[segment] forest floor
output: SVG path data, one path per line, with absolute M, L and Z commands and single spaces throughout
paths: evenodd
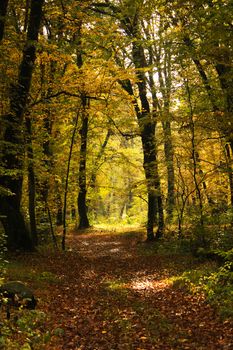
M 171 277 L 181 274 L 185 270 L 194 268 L 196 263 L 190 255 L 151 254 L 151 248 L 149 244 L 143 242 L 140 234 L 128 233 L 124 234 L 92 230 L 86 233 L 69 235 L 67 244 L 70 249 L 66 252 L 43 252 L 19 256 L 15 262 L 11 262 L 11 278 L 21 278 L 31 286 L 39 300 L 38 309 L 47 314 L 46 327 L 52 335 L 47 344 L 43 345 L 43 349 L 50 350 L 110 350 L 115 349 L 124 350 L 183 349 L 202 350 L 226 350 L 233 349 L 233 322 L 219 319 L 214 309 L 205 300 L 204 296 L 199 294 L 194 295 L 184 290 L 174 287 L 171 282 Z M 18 275 L 20 266 L 22 266 L 22 276 Z

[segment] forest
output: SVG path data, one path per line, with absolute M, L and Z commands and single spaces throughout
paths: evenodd
M 48 349 L 121 350 L 180 349 L 233 349 L 233 44 L 233 0 L 0 0 L 0 282 L 0 349 L 13 350 Z

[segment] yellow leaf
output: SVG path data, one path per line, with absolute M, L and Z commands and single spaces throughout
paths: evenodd
M 188 341 L 188 339 L 184 338 L 180 338 L 179 337 L 178 342 L 183 343 Z

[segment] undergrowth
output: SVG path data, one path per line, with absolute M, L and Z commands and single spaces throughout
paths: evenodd
M 226 318 L 233 318 L 233 276 L 232 267 L 233 267 L 231 263 L 227 263 L 215 271 L 207 270 L 202 268 L 194 270 L 184 272 L 181 276 L 173 277 L 173 285 L 176 287 L 186 288 L 193 293 L 197 293 L 204 292 L 206 296 L 208 302 L 214 306 L 221 317 Z
M 166 236 L 162 239 L 151 244 L 144 244 L 139 246 L 138 250 L 140 255 L 149 256 L 154 256 L 158 255 L 163 256 L 177 257 L 176 261 L 182 259 L 185 269 L 176 276 L 171 277 L 171 281 L 175 287 L 187 289 L 193 293 L 204 293 L 208 302 L 215 307 L 220 316 L 224 318 L 233 318 L 233 237 L 229 235 L 229 230 L 218 232 L 211 232 L 207 230 L 207 247 L 202 247 L 199 243 L 198 238 L 193 234 L 188 237 L 180 239 L 173 237 Z
M 225 259 L 223 265 L 219 266 L 212 262 L 203 261 L 198 268 L 186 271 L 181 275 L 177 277 L 173 278 L 173 285 L 179 287 L 185 287 L 190 291 L 194 293 L 204 292 L 207 300 L 210 304 L 214 306 L 221 317 L 225 319 L 228 318 L 233 318 L 233 249 L 231 249 L 226 252 L 218 252 Z
M 44 345 L 52 338 L 50 332 L 45 330 L 45 327 L 47 320 L 46 314 L 44 312 L 36 310 L 28 311 L 30 310 L 21 310 L 13 312 L 9 321 L 5 318 L 2 311 L 2 316 L 0 336 L 0 349 L 5 350 L 29 350 L 33 349 L 36 350 L 43 349 Z

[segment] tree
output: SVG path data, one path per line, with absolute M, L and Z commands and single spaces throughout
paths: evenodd
M 2 41 L 4 34 L 5 23 L 7 11 L 8 4 L 9 0 L 2 0 L 0 6 L 0 42 Z
M 232 123 L 233 104 L 232 93 L 232 25 L 231 21 L 232 5 L 230 1 L 210 1 L 201 2 L 195 1 L 184 1 L 172 2 L 165 8 L 169 18 L 168 25 L 174 27 L 176 31 L 176 36 L 183 41 L 184 46 L 182 50 L 177 51 L 177 56 L 183 60 L 191 58 L 199 75 L 205 89 L 207 97 L 210 103 L 209 110 L 212 114 L 214 127 L 225 139 L 227 144 L 230 145 L 232 154 L 232 136 L 233 132 Z M 228 164 L 227 171 L 229 179 L 229 185 L 231 196 L 233 192 L 232 185 L 232 166 L 230 158 Z
M 136 84 L 138 91 L 140 101 L 140 105 L 134 97 L 134 90 L 130 81 L 130 80 L 121 81 L 120 83 L 132 98 L 139 126 L 143 149 L 144 160 L 143 165 L 146 179 L 148 195 L 147 240 L 154 240 L 154 227 L 156 212 L 156 208 L 158 207 L 159 218 L 158 223 L 158 229 L 155 237 L 158 238 L 163 234 L 164 224 L 163 207 L 158 166 L 155 135 L 156 121 L 156 110 L 151 108 L 147 95 L 148 91 L 147 78 L 145 71 L 147 66 L 144 47 L 142 43 L 142 29 L 140 25 L 140 19 L 143 1 L 139 1 L 136 3 L 127 2 L 120 6 L 116 6 L 112 3 L 108 2 L 99 4 L 96 5 L 96 10 L 102 13 L 109 14 L 109 9 L 119 23 L 122 30 L 123 30 L 130 41 L 131 58 L 135 68 L 135 74 L 137 78 Z
M 152 97 L 154 110 L 158 110 L 162 124 L 164 135 L 164 152 L 166 161 L 167 173 L 167 197 L 166 201 L 167 203 L 166 207 L 167 211 L 167 222 L 171 221 L 173 215 L 173 211 L 175 203 L 175 196 L 174 194 L 175 178 L 173 156 L 173 148 L 172 137 L 171 120 L 172 120 L 170 108 L 171 101 L 172 79 L 172 56 L 171 52 L 172 48 L 170 37 L 166 38 L 166 31 L 163 30 L 163 22 L 160 16 L 152 16 L 149 21 L 142 21 L 142 25 L 145 37 L 147 43 L 146 48 L 148 52 L 147 66 L 151 68 L 148 71 L 149 79 L 149 85 Z M 155 80 L 156 73 L 158 76 L 158 89 Z M 158 27 L 154 22 L 159 22 Z M 157 97 L 160 92 L 161 98 Z
M 22 193 L 24 145 L 23 132 L 24 114 L 27 107 L 32 78 L 33 69 L 35 64 L 36 54 L 36 47 L 35 43 L 38 41 L 38 37 L 42 16 L 43 0 L 40 0 L 31 2 L 30 10 L 30 14 L 26 41 L 23 52 L 21 63 L 19 67 L 19 71 L 17 84 L 12 85 L 10 96 L 10 112 L 2 117 L 4 122 L 4 138 L 5 148 L 2 163 L 8 173 L 1 175 L 0 181 L 0 185 L 6 188 L 10 191 L 10 195 L 6 196 L 2 196 L 0 206 L 0 214 L 5 217 L 2 221 L 7 237 L 7 244 L 9 249 L 22 249 L 31 250 L 34 246 L 29 232 L 26 226 L 23 216 L 20 211 L 20 205 Z
M 89 227 L 91 227 L 90 226 L 87 214 L 87 208 L 86 197 L 87 193 L 86 174 L 86 162 L 87 148 L 88 126 L 87 103 L 88 100 L 86 96 L 83 96 L 82 101 L 82 110 L 81 114 L 82 118 L 82 123 L 80 131 L 81 138 L 80 145 L 80 152 L 79 171 L 78 180 L 79 188 L 78 201 L 79 223 L 79 229 L 85 229 Z

